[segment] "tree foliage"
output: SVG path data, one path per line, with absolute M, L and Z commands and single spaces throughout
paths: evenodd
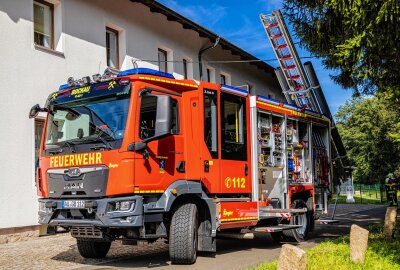
M 284 14 L 292 24 L 302 46 L 318 57 L 323 58 L 323 62 L 326 67 L 338 71 L 338 75 L 332 77 L 336 82 L 346 88 L 353 88 L 356 93 L 369 94 L 379 91 L 390 93 L 392 100 L 400 101 L 400 0 L 284 0 Z
M 371 182 L 382 182 L 386 177 L 388 173 L 394 173 L 400 176 L 400 140 L 396 137 L 400 115 L 399 107 L 391 105 L 386 95 L 379 94 L 375 97 L 361 98 L 354 98 L 348 101 L 341 107 L 336 115 L 337 125 L 351 162 L 357 167 L 354 173 L 354 178 L 359 181 L 366 183 Z

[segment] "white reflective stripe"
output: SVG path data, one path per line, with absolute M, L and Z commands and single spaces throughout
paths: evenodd
M 258 96 L 258 100 L 264 102 L 272 104 L 280 105 L 281 102 L 272 100 L 268 98 L 262 96 Z
M 104 170 L 107 168 L 104 166 L 96 166 L 94 167 L 73 167 L 67 168 L 55 169 L 51 169 L 47 170 L 47 173 L 56 174 L 66 174 L 66 170 L 74 168 L 79 168 L 81 173 L 85 173 L 97 171 Z
M 232 87 L 225 86 L 221 86 L 221 90 L 225 92 L 233 93 L 241 96 L 246 96 L 248 95 L 248 91 L 240 89 L 235 89 Z

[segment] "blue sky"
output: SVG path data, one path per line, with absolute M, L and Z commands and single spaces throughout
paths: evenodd
M 235 0 L 218 1 L 204 0 L 193 0 L 189 1 L 179 0 L 158 0 L 163 4 L 199 24 L 203 26 L 226 39 L 257 57 L 264 60 L 275 59 L 274 53 L 267 38 L 259 17 L 260 13 L 268 14 L 277 9 L 282 8 L 282 0 L 255 0 L 251 1 Z M 307 61 L 312 61 L 321 85 L 331 110 L 332 114 L 336 113 L 340 105 L 344 104 L 345 101 L 351 97 L 352 91 L 343 89 L 337 85 L 330 79 L 329 74 L 334 74 L 334 71 L 324 69 L 320 60 L 314 58 L 310 59 L 302 59 L 303 63 Z M 308 51 L 297 48 L 300 57 L 313 56 Z M 271 66 L 276 67 L 280 64 L 276 61 L 267 61 Z M 291 32 L 292 36 L 295 33 Z M 295 42 L 295 37 L 293 36 Z

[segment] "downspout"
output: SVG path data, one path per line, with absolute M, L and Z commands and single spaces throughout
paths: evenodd
M 202 54 L 206 51 L 210 49 L 211 49 L 215 48 L 218 44 L 220 40 L 220 37 L 218 36 L 215 41 L 214 44 L 205 48 L 201 49 L 200 50 L 198 54 L 199 68 L 200 80 L 201 82 L 203 78 L 202 61 Z

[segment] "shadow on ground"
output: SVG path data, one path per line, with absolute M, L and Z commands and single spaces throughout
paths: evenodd
M 114 242 L 109 253 L 105 259 L 83 259 L 79 254 L 76 245 L 72 245 L 68 251 L 62 252 L 53 257 L 52 259 L 77 263 L 80 263 L 84 269 L 105 269 L 118 267 L 119 268 L 158 268 L 170 265 L 168 250 L 168 245 L 160 240 L 154 243 L 135 246 L 123 246 L 118 242 Z M 339 219 L 340 223 L 329 225 L 317 225 L 314 232 L 310 233 L 310 239 L 299 246 L 308 248 L 318 243 L 344 235 L 349 234 L 352 223 L 365 227 L 369 225 L 381 222 L 384 217 L 385 211 L 385 207 L 372 209 L 356 212 L 339 214 L 335 219 Z M 223 239 L 217 239 L 217 254 L 203 253 L 199 253 L 198 262 L 202 258 L 208 260 L 207 264 L 211 264 L 215 263 L 217 257 L 229 260 L 230 256 L 252 256 L 255 250 L 262 251 L 266 251 L 276 257 L 280 249 L 280 244 L 276 244 L 268 234 L 257 234 L 255 239 L 251 240 Z M 184 266 L 174 266 L 177 268 L 187 268 Z M 197 262 L 196 267 L 199 266 Z

